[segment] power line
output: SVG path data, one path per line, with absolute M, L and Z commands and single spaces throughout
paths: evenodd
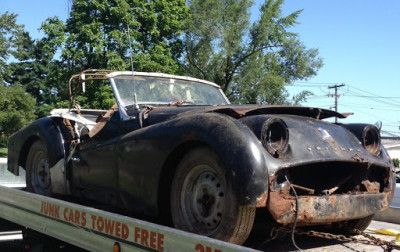
M 350 85 L 346 85 L 349 87 L 356 90 L 357 91 L 349 90 L 343 95 L 350 97 L 356 97 L 368 100 L 368 102 L 374 101 L 375 102 L 379 103 L 380 105 L 385 104 L 392 107 L 395 106 L 397 107 L 400 106 L 400 101 L 394 99 L 400 99 L 400 97 L 392 96 L 380 96 L 367 91 L 361 90 L 363 89 L 356 88 Z M 297 82 L 295 83 L 307 84 L 309 85 L 293 85 L 296 87 L 309 87 L 313 88 L 317 87 L 321 90 L 321 87 L 333 87 L 336 85 L 340 85 L 338 84 L 331 83 L 301 82 Z M 312 96 L 308 98 L 308 100 L 317 99 L 319 98 L 312 98 L 315 97 L 320 97 L 318 96 Z M 334 95 L 330 94 L 328 94 L 328 96 L 335 97 Z M 334 84 L 329 86 L 325 84 Z M 324 86 L 319 85 L 324 83 Z
M 366 109 L 370 111 L 374 110 L 374 111 L 376 110 L 388 112 L 400 112 L 400 108 L 398 109 L 390 109 L 394 107 L 392 106 L 390 106 L 389 110 L 387 107 L 373 106 L 369 104 L 352 103 L 350 102 L 342 102 L 341 104 L 351 105 L 351 106 L 355 107 L 362 108 Z
M 353 107 L 352 107 L 345 105 L 342 104 L 341 106 L 350 108 L 351 109 L 355 111 L 359 111 L 358 112 L 369 116 L 375 118 L 373 119 L 378 119 L 386 122 L 393 123 L 397 123 L 397 122 L 389 120 L 388 120 L 385 118 L 383 118 L 379 116 L 367 113 L 361 110 L 356 109 Z
M 341 100 L 341 106 L 345 107 L 362 114 L 384 121 L 385 127 L 398 128 L 399 121 L 395 121 L 394 119 L 400 110 L 400 96 L 394 96 L 389 94 L 388 96 L 381 96 L 378 94 L 374 93 L 346 84 L 323 82 L 294 82 L 292 87 L 305 87 L 310 88 L 310 90 L 320 89 L 321 93 L 317 92 L 317 95 L 309 96 L 306 101 L 312 103 L 318 102 L 318 107 L 323 108 L 325 107 L 325 103 L 322 97 L 335 97 L 335 104 L 333 108 L 331 105 L 330 109 L 338 110 L 338 97 L 345 96 L 349 98 Z M 343 85 L 347 86 L 347 90 L 342 94 L 338 95 L 338 89 Z M 382 118 L 382 111 L 396 114 Z M 335 93 L 333 94 L 323 91 L 324 88 L 331 89 L 335 89 Z M 352 103 L 350 99 L 358 99 L 356 103 Z
M 392 97 L 376 96 L 377 95 L 373 96 L 359 95 L 354 95 L 354 97 L 367 98 L 377 98 L 392 99 L 400 99 L 400 97 Z
M 300 84 L 304 84 L 319 85 L 323 85 L 327 86 L 336 84 L 338 83 L 326 82 L 293 82 L 294 84 L 296 83 Z
M 337 83 L 321 82 L 293 82 L 292 88 L 293 87 L 328 87 L 334 85 L 338 85 Z M 356 97 L 365 98 L 373 98 L 392 99 L 400 99 L 400 96 L 379 96 L 373 93 L 366 91 L 363 90 L 359 88 L 357 88 L 351 85 L 346 85 L 349 86 L 349 87 L 365 93 L 369 94 L 371 95 L 363 95 L 361 94 L 355 95 Z M 393 101 L 396 102 L 398 101 Z
M 379 103 L 384 104 L 395 106 L 400 106 L 400 102 L 392 100 L 389 100 L 383 97 L 381 97 L 376 95 L 374 96 L 370 96 L 372 97 L 364 98 L 370 101 L 372 100 Z M 352 91 L 348 91 L 348 93 L 352 94 L 358 97 L 360 96 L 360 94 L 356 92 Z M 365 97 L 361 97 L 359 98 L 363 98 Z

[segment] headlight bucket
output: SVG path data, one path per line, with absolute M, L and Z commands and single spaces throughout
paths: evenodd
M 372 155 L 376 157 L 380 155 L 381 149 L 381 141 L 380 132 L 376 126 L 369 124 L 342 124 L 341 126 L 347 129 L 356 136 L 363 146 L 366 151 Z
M 363 132 L 362 143 L 365 149 L 371 154 L 377 157 L 380 153 L 381 147 L 381 140 L 379 131 L 375 126 L 371 125 L 364 127 Z
M 276 158 L 286 153 L 288 149 L 289 137 L 289 132 L 286 124 L 283 120 L 279 118 L 274 117 L 266 120 L 262 126 L 261 135 L 261 141 L 264 147 L 270 154 Z

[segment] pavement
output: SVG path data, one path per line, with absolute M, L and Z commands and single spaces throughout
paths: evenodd
M 294 246 L 290 234 L 279 235 L 278 238 L 266 244 L 253 248 L 263 251 L 285 252 L 288 251 L 299 251 L 316 252 L 348 252 L 380 252 L 385 250 L 382 247 L 374 245 L 367 245 L 362 243 L 348 242 L 343 242 L 335 240 L 330 240 L 321 238 L 311 237 L 300 235 L 295 235 L 295 242 L 299 250 Z M 368 228 L 373 229 L 392 229 L 400 232 L 400 225 L 396 224 L 378 221 L 372 221 Z M 365 232 L 368 234 L 385 241 L 395 241 L 396 237 L 392 236 L 377 234 L 366 230 Z M 355 238 L 364 239 L 362 236 L 356 235 Z M 394 249 L 391 251 L 400 251 L 400 250 Z M 395 243 L 400 246 L 400 242 Z

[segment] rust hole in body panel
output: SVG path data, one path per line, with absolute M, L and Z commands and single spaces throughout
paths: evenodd
M 377 193 L 379 192 L 380 184 L 377 182 L 370 182 L 369 180 L 365 180 L 361 182 L 369 193 Z
M 388 177 L 389 168 L 375 166 L 371 166 L 367 164 L 346 162 L 327 162 L 323 163 L 313 164 L 282 169 L 277 172 L 275 176 L 275 181 L 271 181 L 275 188 L 282 188 L 282 186 L 285 182 L 285 176 L 288 176 L 290 182 L 296 190 L 297 194 L 302 195 L 327 195 L 336 194 L 359 193 L 376 193 L 383 192 L 389 185 Z

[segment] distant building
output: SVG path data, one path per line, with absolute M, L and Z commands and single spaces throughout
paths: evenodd
M 400 159 L 400 138 L 398 137 L 382 137 L 381 141 L 384 147 L 385 147 L 389 154 L 392 159 L 395 158 L 396 158 Z

